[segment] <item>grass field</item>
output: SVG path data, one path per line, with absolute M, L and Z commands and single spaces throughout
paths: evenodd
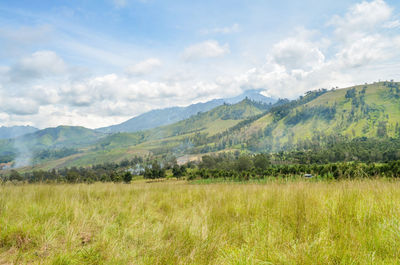
M 400 182 L 391 182 L 380 180 L 308 183 L 302 182 L 255 184 L 214 184 L 198 185 L 182 182 L 115 184 L 38 185 L 0 186 L 0 264 L 400 264 Z

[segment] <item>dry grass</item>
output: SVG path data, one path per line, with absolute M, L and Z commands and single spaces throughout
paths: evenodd
M 400 257 L 400 183 L 373 180 L 330 183 L 308 183 L 298 182 L 285 184 L 273 183 L 262 185 L 215 184 L 211 185 L 192 185 L 184 183 L 153 183 L 73 185 L 33 185 L 0 187 L 0 264 L 398 264 Z

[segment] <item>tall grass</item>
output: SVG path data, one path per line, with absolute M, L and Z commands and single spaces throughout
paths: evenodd
M 374 180 L 308 183 L 302 182 L 237 185 L 233 184 L 189 185 L 183 182 L 175 183 L 154 183 L 71 185 L 32 185 L 0 187 L 0 264 L 201 264 L 400 264 L 400 183 Z

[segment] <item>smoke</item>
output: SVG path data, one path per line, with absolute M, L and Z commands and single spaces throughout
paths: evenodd
M 178 146 L 174 147 L 172 150 L 173 155 L 178 158 L 179 157 L 186 154 L 192 150 L 195 146 L 190 139 L 185 139 L 185 140 L 181 142 Z
M 183 141 L 177 146 L 172 150 L 173 155 L 176 159 L 176 163 L 179 165 L 181 165 L 185 164 L 190 161 L 188 153 L 190 153 L 190 152 L 195 146 L 191 140 L 187 139 L 186 139 Z
M 15 139 L 14 142 L 14 148 L 16 151 L 17 155 L 15 159 L 14 158 L 14 163 L 13 167 L 16 168 L 23 167 L 31 165 L 32 157 L 33 157 L 33 153 L 29 146 L 20 139 Z

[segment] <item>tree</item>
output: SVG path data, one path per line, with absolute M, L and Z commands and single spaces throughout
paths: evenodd
M 253 166 L 253 161 L 246 155 L 241 155 L 236 162 L 236 169 L 239 171 L 246 171 L 250 170 Z
M 132 179 L 132 175 L 131 172 L 128 171 L 124 173 L 123 177 L 123 181 L 128 184 L 129 183 L 130 183 Z
M 174 165 L 172 169 L 172 172 L 174 177 L 179 178 L 183 176 L 186 171 L 186 168 L 183 166 L 180 167 L 179 165 L 175 164 Z
M 214 158 L 214 157 L 207 155 L 206 155 L 202 157 L 202 166 L 205 168 L 211 169 L 215 167 L 216 162 Z
M 377 132 L 377 136 L 381 138 L 382 138 L 387 136 L 387 129 L 386 122 L 382 121 L 380 123 L 379 121 Z
M 144 173 L 144 175 L 143 175 L 145 179 L 154 179 L 152 169 L 150 167 L 146 167 Z
M 121 182 L 123 180 L 122 176 L 120 176 L 117 172 L 113 171 L 112 173 L 111 171 L 110 179 L 111 177 L 111 181 L 116 182 Z
M 130 165 L 130 164 L 129 160 L 126 159 L 120 162 L 120 167 L 126 167 Z
M 67 181 L 71 183 L 76 182 L 80 179 L 80 175 L 77 171 L 73 170 L 69 170 L 66 175 L 65 177 Z
M 14 180 L 18 181 L 22 181 L 23 179 L 21 175 L 20 175 L 18 171 L 14 170 L 11 170 L 10 175 L 10 177 L 9 177 L 11 181 Z
M 149 179 L 164 178 L 166 177 L 166 173 L 164 168 L 161 168 L 161 167 L 158 162 L 154 161 L 150 167 L 146 167 L 144 174 L 144 178 Z
M 254 164 L 255 168 L 259 169 L 264 170 L 267 168 L 270 163 L 269 158 L 266 154 L 257 154 L 254 158 Z
M 355 88 L 354 88 L 347 90 L 345 97 L 345 98 L 349 99 L 350 98 L 354 98 L 356 96 L 356 92 Z

